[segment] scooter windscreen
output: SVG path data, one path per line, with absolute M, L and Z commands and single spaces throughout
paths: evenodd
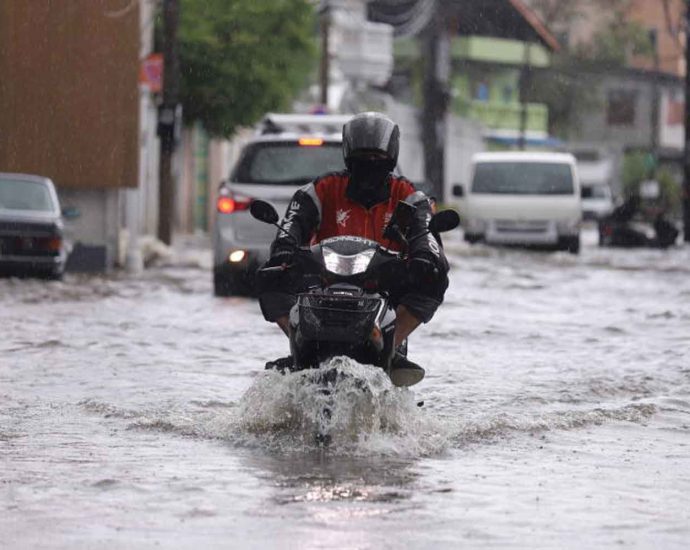
M 321 249 L 326 270 L 337 275 L 344 276 L 349 276 L 364 273 L 367 269 L 377 250 L 377 243 L 369 240 L 357 237 L 336 237 L 322 241 Z

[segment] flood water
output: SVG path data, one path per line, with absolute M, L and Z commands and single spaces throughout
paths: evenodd
M 286 353 L 287 340 L 262 319 L 255 300 L 213 298 L 206 250 L 138 276 L 66 277 L 64 282 L 0 279 L 0 548 L 167 548 L 688 548 L 690 544 L 690 249 L 632 251 L 599 249 L 589 234 L 580 256 L 474 247 L 450 238 L 451 286 L 434 320 L 414 334 L 409 356 L 427 367 L 427 378 L 412 391 L 396 389 L 377 371 L 342 360 L 339 368 L 362 376 L 369 388 L 366 397 L 346 386 L 338 391 L 332 444 L 326 451 L 315 446 L 312 421 L 319 404 L 301 374 L 283 376 L 262 370 L 265 361 Z

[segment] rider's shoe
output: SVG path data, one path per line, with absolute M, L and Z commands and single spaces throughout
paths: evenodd
M 392 383 L 396 386 L 411 386 L 420 382 L 425 377 L 425 370 L 417 364 L 411 361 L 397 351 L 392 359 L 389 373 Z
M 294 360 L 291 354 L 287 356 L 272 361 L 268 361 L 265 366 L 265 370 L 276 370 L 284 374 L 287 371 L 291 371 L 294 365 Z

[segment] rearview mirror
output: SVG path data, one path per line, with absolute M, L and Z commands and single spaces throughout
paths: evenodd
M 274 225 L 279 221 L 279 217 L 274 207 L 269 203 L 255 198 L 250 205 L 250 214 L 256 219 L 265 223 Z
M 444 210 L 434 215 L 429 223 L 429 230 L 433 233 L 440 233 L 452 230 L 459 226 L 460 222 L 460 218 L 458 214 L 455 210 L 449 209 L 448 210 Z
M 459 197 L 463 197 L 464 195 L 464 188 L 462 184 L 455 184 L 452 189 L 452 192 L 453 196 Z
M 390 220 L 384 230 L 384 236 L 385 238 L 399 242 L 405 242 L 405 237 L 413 218 L 417 208 L 415 206 L 403 201 L 399 201 L 392 215 Z
M 417 209 L 416 206 L 403 201 L 399 201 L 394 211 L 389 224 L 398 226 L 403 233 L 405 233 L 411 224 L 412 220 Z

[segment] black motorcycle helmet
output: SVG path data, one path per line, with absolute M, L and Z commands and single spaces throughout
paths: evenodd
M 399 151 L 400 133 L 398 125 L 381 113 L 373 112 L 364 112 L 355 116 L 343 126 L 343 154 L 346 166 L 351 170 L 352 166 L 351 162 L 352 158 L 362 154 L 368 154 L 372 153 L 382 155 L 387 159 L 389 165 L 388 169 L 392 170 L 396 167 Z

